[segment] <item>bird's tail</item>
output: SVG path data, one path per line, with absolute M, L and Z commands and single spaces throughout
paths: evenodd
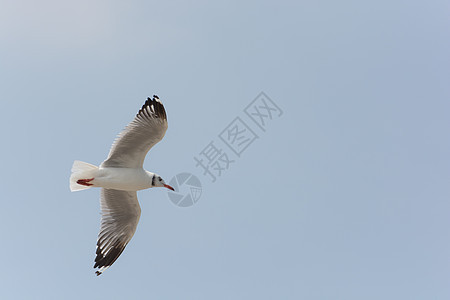
M 98 168 L 97 166 L 84 162 L 76 160 L 75 160 L 72 167 L 71 172 L 72 172 L 70 178 L 70 190 L 73 191 L 77 191 L 86 189 L 90 188 L 90 186 L 78 184 L 77 181 L 81 179 L 84 179 L 93 178 Z

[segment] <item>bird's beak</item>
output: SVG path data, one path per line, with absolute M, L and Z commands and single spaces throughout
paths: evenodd
M 174 188 L 168 185 L 164 184 L 164 187 L 169 189 L 173 191 L 175 191 Z

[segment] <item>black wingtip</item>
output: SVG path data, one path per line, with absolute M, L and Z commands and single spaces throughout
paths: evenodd
M 147 97 L 147 100 L 139 111 L 137 115 L 139 115 L 142 113 L 146 114 L 145 111 L 147 107 L 149 107 L 151 111 L 155 116 L 164 120 L 167 120 L 167 116 L 164 107 L 162 103 L 157 95 L 153 95 L 153 98 Z
M 151 100 L 155 101 L 160 99 L 157 95 L 153 95 L 153 98 L 147 97 L 147 101 L 153 101 Z

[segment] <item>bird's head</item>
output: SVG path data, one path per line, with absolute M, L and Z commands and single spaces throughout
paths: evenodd
M 169 185 L 167 185 L 163 179 L 157 174 L 153 174 L 152 179 L 152 187 L 164 187 L 169 189 L 173 191 L 174 191 L 174 188 Z

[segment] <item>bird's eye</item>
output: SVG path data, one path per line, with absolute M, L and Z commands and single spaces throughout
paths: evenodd
M 162 181 L 162 179 L 163 178 L 159 177 L 159 181 Z

